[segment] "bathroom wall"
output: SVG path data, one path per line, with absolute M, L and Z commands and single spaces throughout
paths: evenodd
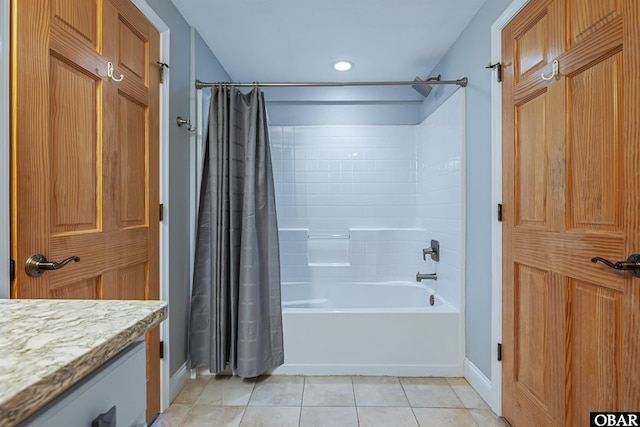
M 424 273 L 438 272 L 442 279 L 437 282 L 438 291 L 455 306 L 460 308 L 462 289 L 462 170 L 463 120 L 464 90 L 418 126 L 391 125 L 387 126 L 270 126 L 270 135 L 280 233 L 282 276 L 283 282 L 310 282 L 320 285 L 327 282 L 398 281 L 414 281 L 418 270 Z M 444 255 L 442 263 L 422 259 L 422 248 L 429 246 L 431 238 L 441 240 Z M 424 282 L 435 289 L 436 282 Z
M 191 77 L 190 61 L 190 27 L 170 0 L 146 0 L 170 29 L 170 68 L 168 73 L 170 89 L 169 118 L 169 168 L 168 172 L 169 176 L 168 202 L 165 207 L 166 220 L 169 224 L 169 287 L 170 309 L 169 325 L 170 341 L 169 355 L 170 359 L 170 374 L 174 375 L 187 359 L 187 339 L 190 295 L 189 224 L 190 213 L 189 204 L 189 191 L 192 135 L 182 128 L 176 126 L 174 121 L 177 116 L 190 117 L 192 105 L 191 98 L 194 83 Z M 201 42 L 196 51 L 196 67 L 210 67 L 213 79 L 218 78 L 224 80 L 229 79 L 211 52 Z
M 448 76 L 468 76 L 469 82 L 466 91 L 466 126 L 467 132 L 466 155 L 467 160 L 466 169 L 466 270 L 468 280 L 466 286 L 466 347 L 467 357 L 487 378 L 491 379 L 491 353 L 493 346 L 491 340 L 491 225 L 496 219 L 493 215 L 494 208 L 491 204 L 491 79 L 495 78 L 495 73 L 484 68 L 491 59 L 490 26 L 510 4 L 512 0 L 487 0 L 445 56 L 430 74 Z M 449 98 L 455 89 L 438 85 L 424 102 L 423 116 L 427 117 Z

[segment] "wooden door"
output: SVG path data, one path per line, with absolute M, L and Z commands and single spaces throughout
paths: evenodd
M 17 260 L 18 274 L 11 290 L 12 298 L 119 299 L 159 299 L 159 226 L 158 221 L 159 171 L 158 122 L 159 86 L 156 62 L 159 58 L 159 35 L 143 14 L 127 0 L 14 0 L 12 4 L 12 163 L 11 204 L 12 258 Z M 159 332 L 156 328 L 147 334 L 147 417 L 159 412 Z M 42 254 L 51 262 L 78 255 L 80 262 L 72 262 L 60 270 L 46 272 L 38 277 L 28 277 L 23 266 L 32 254 Z M 107 77 L 107 65 L 110 61 L 114 67 L 113 78 Z
M 502 45 L 504 70 L 503 93 L 503 389 L 503 415 L 515 426 L 588 426 L 590 411 L 639 411 L 640 405 L 640 278 L 590 262 L 596 256 L 622 262 L 631 254 L 640 252 L 640 7 L 638 0 L 531 0 L 503 31 Z M 558 59 L 559 74 L 546 81 L 552 74 L 552 62 Z

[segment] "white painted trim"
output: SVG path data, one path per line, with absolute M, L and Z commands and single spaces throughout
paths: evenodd
M 169 302 L 169 270 L 170 266 L 168 249 L 169 243 L 169 228 L 170 224 L 169 211 L 169 137 L 170 69 L 165 69 L 164 78 L 164 83 L 160 85 L 159 102 L 159 125 L 160 163 L 159 167 L 160 181 L 159 200 L 164 206 L 164 218 L 159 227 L 160 267 L 159 277 L 160 281 L 160 299 Z M 170 367 L 170 339 L 169 318 L 160 324 L 160 340 L 164 342 L 165 349 L 164 357 L 160 362 L 160 412 L 166 410 L 170 405 L 171 401 L 170 394 L 171 390 Z M 138 8 L 160 33 L 160 61 L 170 64 L 170 29 L 156 12 L 149 5 L 146 0 L 130 0 Z
M 463 373 L 463 366 L 459 363 L 456 365 L 415 365 L 365 364 L 360 365 L 346 364 L 337 365 L 327 364 L 284 364 L 270 371 L 269 375 L 302 375 L 313 376 L 342 375 L 386 376 L 409 377 L 460 377 Z
M 483 398 L 487 401 L 495 413 L 501 416 L 501 403 L 502 369 L 501 363 L 497 359 L 497 344 L 502 341 L 502 228 L 501 223 L 497 221 L 497 205 L 502 202 L 502 120 L 501 85 L 496 79 L 492 78 L 491 92 L 492 140 L 492 209 L 493 213 L 492 230 L 492 278 L 491 355 L 492 364 L 491 369 L 491 395 Z M 529 0 L 514 0 L 510 5 L 491 26 L 491 63 L 501 62 L 501 31 L 508 23 L 524 6 Z
M 491 402 L 493 398 L 492 383 L 469 359 L 465 357 L 464 366 L 464 377 L 488 405 L 492 407 Z
M 169 197 L 169 145 L 170 137 L 169 128 L 170 120 L 169 116 L 170 96 L 170 70 L 165 68 L 164 81 L 160 89 L 160 108 L 159 112 L 160 134 L 160 202 L 164 205 L 163 214 L 163 220 L 160 224 L 160 299 L 170 303 L 169 280 L 170 261 L 169 250 L 169 241 L 170 219 L 169 208 L 170 204 Z M 164 357 L 161 361 L 161 395 L 160 410 L 164 411 L 171 405 L 170 388 L 168 384 L 170 376 L 170 355 L 171 341 L 169 323 L 169 319 L 161 323 L 160 334 L 160 339 L 164 341 L 165 348 Z M 170 29 L 160 33 L 161 62 L 170 63 Z
M 467 278 L 466 274 L 467 222 L 466 208 L 467 192 L 466 184 L 467 170 L 467 122 L 467 97 L 466 88 L 460 88 L 459 95 L 461 99 L 461 122 L 463 125 L 461 131 L 461 165 L 460 169 L 461 177 L 461 222 L 460 245 L 460 280 L 461 278 L 460 311 L 461 319 L 460 324 L 459 343 L 461 351 L 461 356 L 466 356 L 466 294 Z
M 189 379 L 189 371 L 185 362 L 176 372 L 170 379 L 170 402 L 173 402 L 177 396 L 187 383 Z
M 130 0 L 145 16 L 154 26 L 159 33 L 163 33 L 170 30 L 169 28 L 162 19 L 147 2 L 147 0 Z M 169 58 L 162 57 L 162 62 L 166 61 Z
M 10 7 L 9 0 L 0 0 L 0 273 L 0 298 L 9 298 L 10 289 L 9 272 L 10 246 L 10 213 L 9 209 L 10 199 L 10 148 L 9 144 L 10 138 L 10 102 L 9 98 L 10 92 L 9 84 L 10 64 Z

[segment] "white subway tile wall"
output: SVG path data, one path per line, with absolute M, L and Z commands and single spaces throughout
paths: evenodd
M 465 91 L 461 88 L 444 103 L 421 124 L 417 127 L 418 167 L 416 215 L 418 226 L 426 231 L 429 239 L 435 239 L 440 242 L 441 254 L 437 267 L 438 275 L 438 293 L 459 309 L 463 300 L 464 282 L 464 244 L 465 234 L 464 203 L 465 193 L 464 186 L 465 174 L 464 156 L 465 148 Z
M 438 291 L 456 307 L 460 307 L 462 287 L 463 199 L 464 90 L 459 90 L 423 123 L 416 126 L 271 126 L 270 134 L 281 248 L 282 280 L 286 282 L 312 281 L 319 284 L 328 281 L 348 282 L 357 281 L 414 281 L 418 270 L 424 273 L 439 272 Z M 307 257 L 308 236 L 349 235 L 349 263 L 330 266 L 309 265 Z M 440 265 L 430 260 L 422 261 L 422 248 L 427 247 L 431 239 L 440 239 L 442 254 Z

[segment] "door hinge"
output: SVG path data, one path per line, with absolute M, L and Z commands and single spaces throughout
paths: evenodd
M 503 344 L 499 343 L 497 345 L 497 360 L 500 361 L 502 360 L 502 345 Z
M 160 359 L 164 359 L 164 341 L 160 341 L 159 344 L 159 355 Z
M 502 222 L 503 218 L 503 208 L 502 204 L 498 204 L 497 211 L 497 220 L 500 222 Z
M 490 61 L 487 66 L 484 68 L 491 69 L 496 69 L 497 73 L 496 74 L 497 82 L 502 82 L 502 66 L 501 62 L 498 62 L 493 64 L 492 65 Z
M 15 279 L 16 272 L 15 269 L 15 260 L 11 259 L 10 260 L 10 281 L 14 281 Z
M 159 67 L 159 82 L 161 85 L 164 81 L 164 69 L 167 68 L 167 69 L 170 68 L 168 64 L 163 62 L 157 61 L 157 63 Z
M 159 206 L 159 221 L 163 221 L 164 215 L 164 206 L 165 205 L 161 204 Z

